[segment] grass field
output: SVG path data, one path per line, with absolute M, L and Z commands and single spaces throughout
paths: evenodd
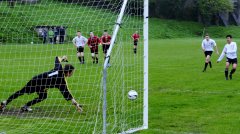
M 239 114 L 240 109 L 239 105 L 240 97 L 239 86 L 240 74 L 238 70 L 234 75 L 233 80 L 227 82 L 224 78 L 224 61 L 218 64 L 216 63 L 217 55 L 213 53 L 213 68 L 204 73 L 201 71 L 204 63 L 204 57 L 200 48 L 201 38 L 187 38 L 185 39 L 176 39 L 150 40 L 149 45 L 149 129 L 138 133 L 144 134 L 175 133 L 238 133 L 240 130 L 238 126 L 240 121 Z M 97 116 L 90 116 L 95 114 L 97 109 L 92 106 L 97 105 L 97 101 L 93 101 L 92 98 L 98 98 L 101 92 L 91 91 L 86 92 L 86 89 L 93 88 L 97 90 L 98 86 L 91 87 L 89 83 L 94 74 L 93 69 L 97 72 L 101 71 L 101 67 L 93 66 L 89 63 L 84 67 L 79 68 L 75 73 L 77 76 L 68 79 L 70 88 L 73 88 L 80 85 L 80 91 L 73 90 L 73 93 L 83 99 L 85 104 L 87 104 L 84 114 L 79 118 L 73 107 L 63 100 L 57 90 L 50 90 L 48 99 L 41 104 L 37 104 L 34 108 L 38 114 L 34 113 L 14 115 L 16 108 L 22 105 L 26 99 L 30 99 L 30 96 L 25 96 L 11 104 L 8 115 L 2 114 L 0 118 L 0 130 L 7 133 L 30 133 L 34 130 L 46 133 L 77 133 L 80 124 L 82 133 L 87 133 L 91 132 L 90 128 L 87 123 L 91 124 L 93 119 Z M 51 52 L 51 56 L 59 54 L 51 45 L 43 46 L 36 46 L 21 46 L 20 49 L 15 46 L 7 47 L 1 45 L 1 56 L 5 56 L 1 61 L 5 65 L 14 64 L 14 66 L 1 67 L 1 89 L 9 88 L 0 95 L 1 99 L 6 98 L 9 94 L 25 84 L 26 81 L 38 72 L 49 70 L 52 64 L 52 59 L 45 56 Z M 43 64 L 48 66 L 41 68 L 42 62 L 35 60 L 36 64 L 32 65 L 29 61 L 18 61 L 17 56 L 19 55 L 24 59 L 31 55 L 31 59 L 37 59 L 43 56 L 47 62 Z M 75 66 L 78 66 L 75 55 L 71 55 L 74 50 L 70 48 L 65 51 L 61 51 L 68 53 Z M 225 44 L 225 39 L 216 39 L 220 52 Z M 136 117 L 141 117 L 138 112 L 134 117 L 126 115 L 127 118 L 141 122 Z M 125 100 L 128 106 L 132 108 L 142 103 L 135 102 L 132 104 Z M 30 71 L 26 73 L 20 73 L 21 71 L 35 69 L 36 72 Z M 18 78 L 14 77 L 14 70 L 18 70 Z M 59 45 L 57 50 L 63 50 L 64 45 Z M 89 77 L 81 72 L 88 72 L 92 72 Z M 38 53 L 40 48 L 45 49 L 40 55 Z M 67 123 L 68 127 L 63 130 L 63 125 Z M 25 49 L 28 47 L 31 48 L 31 53 Z M 15 52 L 11 55 L 6 55 L 10 51 Z M 91 98 L 87 98 L 87 93 L 91 94 Z M 130 47 L 126 47 L 126 50 L 132 51 Z M 112 63 L 115 64 L 114 58 L 112 58 Z M 98 83 L 97 77 L 94 81 Z M 116 111 L 121 111 L 118 107 Z M 114 121 L 109 118 L 109 122 Z M 121 128 L 116 128 L 117 132 Z M 80 78 L 76 79 L 79 74 Z M 56 105 L 61 103 L 62 106 Z M 97 128 L 100 132 L 101 128 Z M 108 110 L 113 110 L 113 107 Z M 51 129 L 47 126 L 52 126 Z M 9 69 L 13 71 L 8 72 Z M 133 71 L 129 70 L 128 73 Z M 120 68 L 116 68 L 118 71 Z M 10 87 L 8 83 L 11 83 Z M 109 117 L 114 118 L 114 116 Z
M 58 26 L 63 25 L 68 27 L 68 33 L 67 42 L 69 42 L 75 34 L 76 30 L 82 30 L 83 34 L 87 36 L 88 32 L 94 29 L 96 34 L 101 35 L 103 29 L 107 29 L 111 32 L 117 14 L 109 11 L 97 8 L 91 8 L 78 5 L 62 3 L 58 1 L 48 0 L 43 0 L 35 5 L 21 4 L 17 4 L 15 8 L 7 8 L 7 1 L 0 2 L 0 18 L 5 21 L 0 21 L 0 73 L 1 77 L 0 82 L 0 101 L 6 99 L 10 94 L 19 89 L 33 76 L 40 73 L 52 69 L 54 59 L 56 55 L 67 55 L 70 61 L 76 68 L 74 76 L 68 79 L 69 87 L 78 101 L 84 104 L 84 112 L 80 115 L 75 111 L 74 107 L 64 100 L 58 90 L 54 89 L 48 91 L 49 96 L 47 100 L 33 107 L 34 113 L 18 113 L 19 107 L 23 105 L 28 100 L 33 99 L 37 95 L 24 96 L 11 103 L 5 113 L 0 113 L 0 132 L 6 132 L 7 134 L 26 133 L 84 133 L 101 133 L 102 125 L 102 97 L 101 85 L 103 56 L 100 52 L 100 65 L 91 65 L 91 59 L 88 48 L 85 52 L 87 64 L 80 66 L 75 55 L 76 51 L 71 44 L 57 45 L 43 45 L 41 40 L 36 36 L 33 27 L 41 25 Z M 182 133 L 208 133 L 212 134 L 221 133 L 239 134 L 240 130 L 239 126 L 240 120 L 240 105 L 239 107 L 240 95 L 239 89 L 240 72 L 237 70 L 231 81 L 224 80 L 224 61 L 218 64 L 216 63 L 217 55 L 213 53 L 213 68 L 204 73 L 202 71 L 204 63 L 204 56 L 200 47 L 202 34 L 204 26 L 195 22 L 180 21 L 151 18 L 149 26 L 149 35 L 150 39 L 149 46 L 149 129 L 136 133 L 145 134 L 160 134 L 165 133 L 169 134 Z M 117 44 L 111 59 L 112 66 L 109 70 L 109 85 L 114 90 L 108 91 L 108 131 L 113 132 L 120 132 L 130 127 L 138 126 L 142 124 L 142 116 L 141 112 L 142 108 L 142 62 L 143 56 L 141 52 L 136 56 L 132 56 L 132 46 L 127 43 L 123 46 Z M 125 39 L 130 40 L 130 35 L 137 29 L 142 30 L 142 21 L 137 16 L 125 16 L 121 32 L 119 33 L 121 40 Z M 223 27 L 213 26 L 215 27 L 207 27 L 205 32 L 209 33 L 213 37 L 221 38 L 230 33 L 236 38 L 240 37 L 240 28 L 235 26 Z M 135 101 L 128 101 L 126 93 L 132 89 L 138 90 L 139 98 Z M 216 39 L 221 52 L 226 39 Z M 124 53 L 120 53 L 119 49 L 124 49 Z M 34 40 L 34 45 L 28 44 Z M 46 11 L 50 14 L 45 15 Z M 86 12 L 91 15 L 85 15 Z M 124 67 L 120 66 L 125 63 Z M 237 43 L 240 42 L 238 38 Z
M 240 75 L 239 71 L 237 71 L 232 81 L 226 81 L 224 78 L 224 72 L 225 62 L 223 61 L 217 65 L 216 61 L 218 56 L 214 53 L 212 58 L 213 64 L 213 69 L 208 69 L 206 73 L 202 72 L 204 61 L 204 56 L 200 48 L 201 38 L 189 38 L 187 39 L 157 40 L 150 40 L 150 46 L 149 81 L 150 85 L 149 88 L 150 107 L 149 112 L 149 130 L 141 132 L 145 134 L 174 133 L 209 133 L 213 134 L 220 133 L 233 133 L 237 134 L 240 130 L 238 126 L 240 119 L 240 105 L 239 107 L 240 95 L 239 86 Z M 217 39 L 219 50 L 222 51 L 223 46 L 225 43 L 225 39 Z
M 50 70 L 54 67 L 54 60 L 56 55 L 67 55 L 71 64 L 75 66 L 76 70 L 73 77 L 67 79 L 70 90 L 77 101 L 83 104 L 84 110 L 82 114 L 77 113 L 75 109 L 70 102 L 65 101 L 59 91 L 55 89 L 48 90 L 48 99 L 39 104 L 33 106 L 34 112 L 30 113 L 22 113 L 18 111 L 20 107 L 37 96 L 36 94 L 22 96 L 11 103 L 6 110 L 0 114 L 0 132 L 4 132 L 13 134 L 16 133 L 86 133 L 101 133 L 102 127 L 102 82 L 103 56 L 100 46 L 99 51 L 99 64 L 92 64 L 91 54 L 87 47 L 85 51 L 85 56 L 86 64 L 80 65 L 78 60 L 76 57 L 76 49 L 72 44 L 54 45 L 46 45 L 41 44 L 37 45 L 0 45 L 1 52 L 0 55 L 2 58 L 0 61 L 5 64 L 0 65 L 1 69 L 0 90 L 1 88 L 0 101 L 4 100 L 10 95 L 20 89 L 34 76 L 43 72 Z M 143 77 L 142 73 L 143 68 L 142 61 L 143 56 L 140 51 L 143 47 L 139 46 L 139 55 L 134 55 L 132 51 L 132 45 L 127 44 L 117 43 L 115 49 L 114 47 L 111 63 L 113 67 L 110 67 L 108 73 L 108 93 L 108 106 L 107 110 L 108 114 L 108 132 L 120 132 L 131 127 L 136 127 L 142 125 L 142 93 Z M 127 92 L 132 89 L 138 91 L 140 97 L 135 101 L 131 101 L 127 99 Z M 123 52 L 119 51 L 120 49 L 124 50 Z M 125 66 L 121 66 L 123 62 Z

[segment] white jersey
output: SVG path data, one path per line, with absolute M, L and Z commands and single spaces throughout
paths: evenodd
M 79 46 L 84 47 L 88 40 L 88 39 L 83 36 L 78 37 L 77 35 L 72 41 L 74 45 L 75 44 L 77 47 L 81 47 Z
M 234 59 L 237 58 L 237 46 L 236 42 L 231 42 L 230 44 L 226 44 L 218 60 L 216 61 L 221 61 L 224 57 L 226 54 L 226 57 L 230 59 Z
M 216 47 L 216 43 L 213 39 L 209 39 L 208 42 L 205 38 L 202 42 L 202 49 L 205 51 L 214 51 L 214 47 Z

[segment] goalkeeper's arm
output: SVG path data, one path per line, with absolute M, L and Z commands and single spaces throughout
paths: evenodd
M 64 84 L 59 87 L 60 91 L 65 99 L 68 101 L 71 100 L 73 105 L 75 106 L 78 111 L 78 112 L 82 112 L 82 105 L 78 104 L 77 102 L 73 97 L 71 93 L 70 93 L 66 84 Z

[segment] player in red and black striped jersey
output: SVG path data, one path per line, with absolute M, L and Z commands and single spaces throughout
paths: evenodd
M 28 94 L 37 93 L 38 97 L 28 102 L 22 107 L 21 106 L 21 111 L 31 111 L 33 110 L 29 107 L 44 100 L 47 98 L 47 90 L 50 88 L 58 88 L 61 93 L 63 96 L 67 101 L 71 100 L 72 102 L 80 113 L 83 110 L 81 108 L 82 106 L 78 104 L 71 94 L 68 87 L 66 82 L 65 77 L 71 77 L 74 71 L 74 67 L 70 64 L 66 64 L 63 69 L 61 62 L 67 62 L 67 58 L 68 57 L 65 56 L 61 57 L 56 57 L 55 60 L 55 68 L 47 72 L 45 72 L 34 77 L 20 90 L 11 95 L 7 100 L 2 102 L 0 106 L 0 111 L 3 111 L 10 102 L 15 99 L 24 94 Z
M 103 37 L 102 35 L 101 40 L 104 56 L 104 61 L 106 59 L 106 55 L 108 50 L 110 46 L 111 37 L 108 33 L 107 30 L 104 30 Z M 110 66 L 110 62 L 109 64 L 110 60 L 110 58 L 109 56 L 108 66 Z
M 93 32 L 90 32 L 90 38 L 88 38 L 88 42 L 87 43 L 90 48 L 91 53 L 93 61 L 93 65 L 94 63 L 98 64 L 98 46 L 101 42 L 99 38 L 96 36 L 95 37 Z
M 138 33 L 138 31 L 137 31 L 130 37 L 132 37 L 134 45 L 134 50 L 133 48 L 135 55 L 137 52 L 137 47 L 140 36 Z

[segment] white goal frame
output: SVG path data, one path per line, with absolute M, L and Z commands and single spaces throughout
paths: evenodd
M 130 128 L 130 129 L 120 133 L 123 133 L 121 134 L 130 133 L 134 133 L 134 132 L 146 129 L 148 129 L 148 28 L 149 4 L 149 0 L 144 0 L 144 10 L 143 17 L 144 21 L 143 26 L 143 36 L 144 54 L 144 67 L 143 71 L 144 79 L 143 104 L 143 123 L 141 127 L 137 128 Z M 106 55 L 106 58 L 104 62 L 103 73 L 103 118 L 103 128 L 102 133 L 105 134 L 107 133 L 107 85 L 107 80 L 106 82 L 107 76 L 108 63 L 113 47 L 114 47 L 114 43 L 122 21 L 122 19 L 124 15 L 125 9 L 128 2 L 128 0 L 124 0 L 122 5 L 120 13 L 115 24 L 115 25 L 111 41 L 110 43 L 110 47 Z

